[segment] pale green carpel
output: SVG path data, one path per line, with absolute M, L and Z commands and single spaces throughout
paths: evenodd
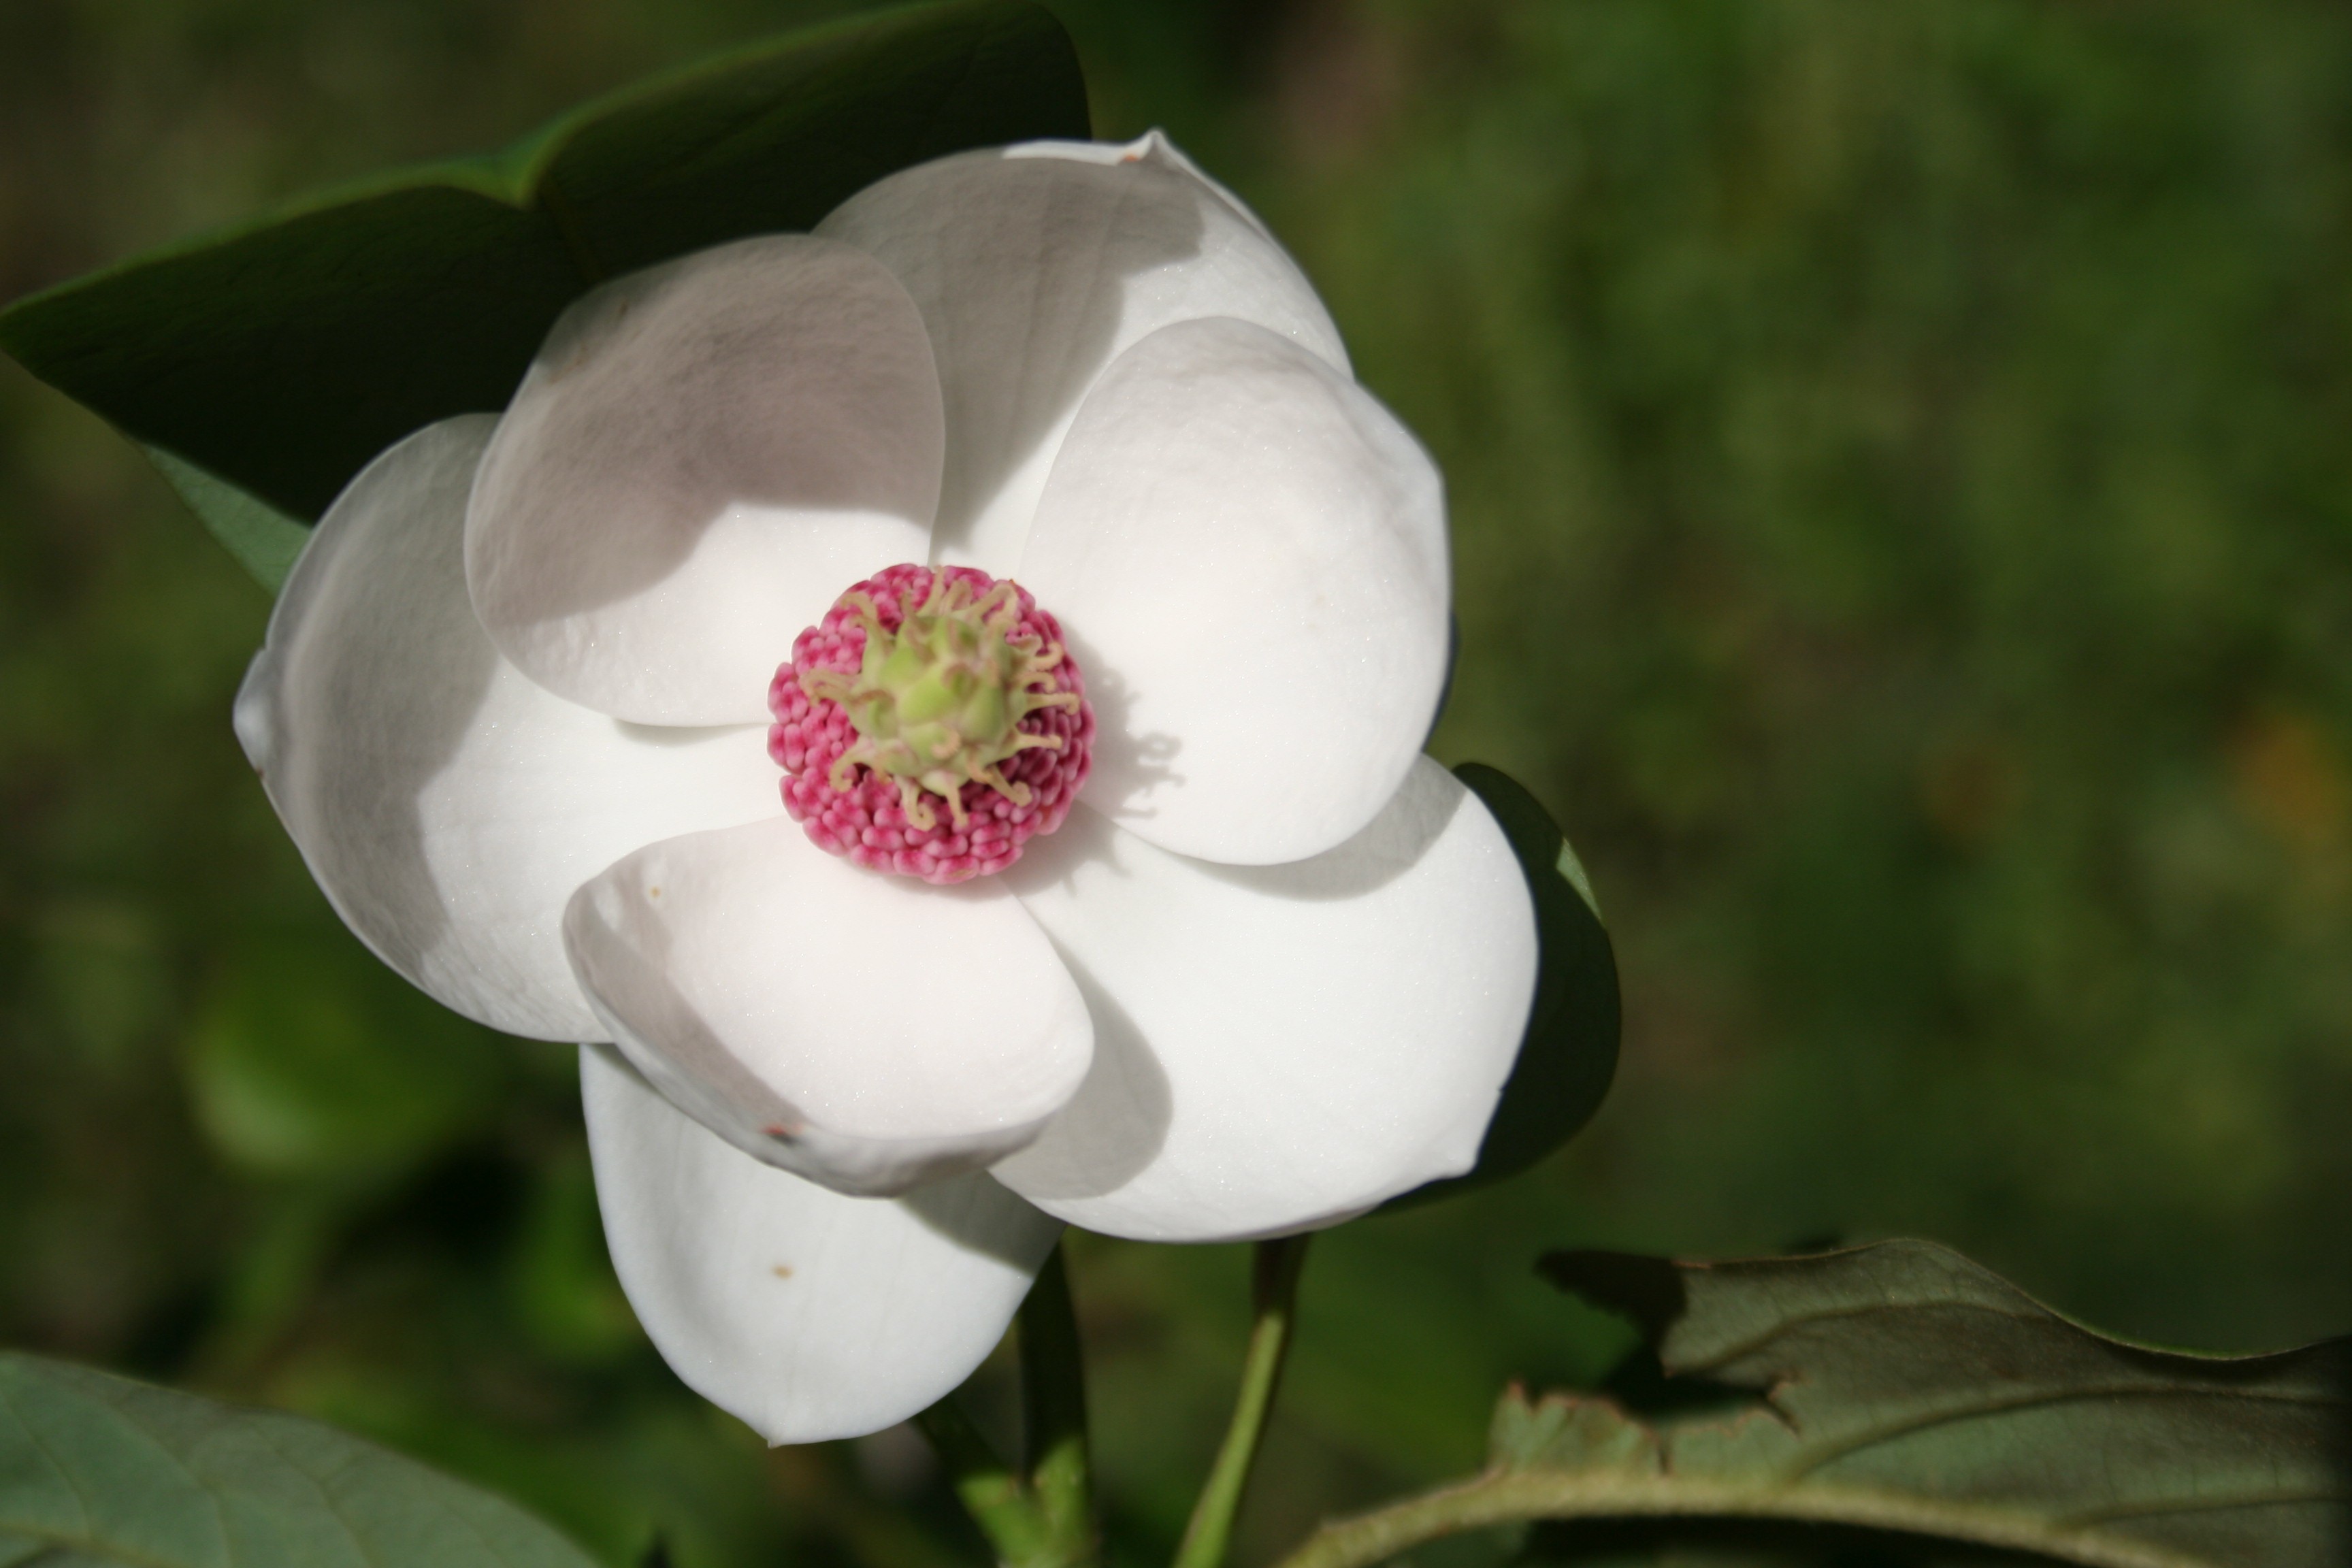
M 1005 779 L 1001 765 L 1026 748 L 1061 749 L 1062 737 L 1024 732 L 1018 726 L 1032 713 L 1049 707 L 1076 709 L 1082 700 L 1074 692 L 1046 689 L 1066 656 L 1062 646 L 1019 628 L 1024 610 L 1015 585 L 1004 580 L 980 593 L 968 579 L 940 572 L 919 606 L 908 611 L 895 630 L 884 626 L 872 597 L 859 592 L 845 596 L 866 634 L 861 665 L 855 676 L 820 667 L 803 670 L 798 679 L 809 699 L 839 703 L 858 736 L 833 765 L 830 782 L 837 791 L 849 788 L 860 763 L 897 783 L 908 823 L 922 830 L 937 824 L 925 793 L 944 798 L 958 831 L 969 823 L 961 791 L 967 783 L 984 783 L 1019 806 L 1032 798 L 1027 784 Z

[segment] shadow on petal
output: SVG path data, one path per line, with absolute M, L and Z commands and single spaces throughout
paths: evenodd
M 1017 541 L 1051 457 L 1078 405 L 1122 342 L 1156 321 L 1154 291 L 1178 289 L 1209 239 L 1205 203 L 1217 201 L 1195 175 L 1158 152 L 1156 140 L 1140 152 L 1087 147 L 973 153 L 900 173 L 870 187 L 828 216 L 816 231 L 869 250 L 901 278 L 921 308 L 939 364 L 948 418 L 944 469 L 932 541 L 935 559 L 959 559 L 986 545 L 993 514 L 1005 510 Z
M 1173 1096 L 1168 1076 L 1137 1022 L 1062 944 L 1055 946 L 1084 997 L 1095 1027 L 1095 1054 L 1088 1073 L 1071 1100 L 1047 1125 L 1036 1142 L 1013 1157 L 1021 1165 L 1024 1188 L 1034 1196 L 1051 1198 L 1096 1197 L 1118 1189 L 1150 1164 L 1161 1151 L 1173 1119 Z
M 991 1167 L 998 1179 L 1053 1215 L 1097 1231 L 1139 1239 L 1197 1241 L 1268 1236 L 1326 1224 L 1473 1164 L 1527 1021 L 1538 956 L 1528 888 L 1501 827 L 1467 788 L 1424 757 L 1370 827 L 1312 861 L 1271 868 L 1223 868 L 1172 853 L 1087 812 L 1079 842 L 1006 873 L 1096 1010 L 1094 1069 L 1034 1145 Z
M 700 745 L 712 739 L 741 731 L 748 726 L 732 725 L 683 726 L 638 723 L 617 719 L 611 721 L 619 737 L 626 743 L 667 750 L 684 749 Z
M 1353 900 L 1377 890 L 1417 866 L 1466 804 L 1465 795 L 1409 787 L 1400 790 L 1378 816 L 1350 839 L 1333 849 L 1301 860 L 1269 866 L 1241 866 L 1200 862 L 1211 879 L 1266 897 L 1304 902 Z
M 764 236 L 714 247 L 609 281 L 573 303 L 557 321 L 504 418 L 482 468 L 473 505 L 472 578 L 478 603 L 490 626 L 555 620 L 633 600 L 678 578 L 694 557 L 710 553 L 719 571 L 775 570 L 779 557 L 814 571 L 824 528 L 890 518 L 923 529 L 934 507 L 942 434 L 936 373 L 914 304 L 881 267 L 852 248 L 803 236 Z M 826 594 L 872 569 L 834 560 Z
M 1096 653 L 1079 632 L 1065 626 L 1065 640 L 1086 680 L 1086 694 L 1097 723 L 1093 752 L 1097 770 L 1110 768 L 1131 784 L 1118 806 L 1121 822 L 1149 821 L 1157 812 L 1149 803 L 1151 794 L 1163 786 L 1181 786 L 1186 780 L 1172 765 L 1183 746 L 1181 739 L 1163 731 L 1139 735 L 1132 732 L 1132 690 L 1124 677 Z
M 415 981 L 450 928 L 442 891 L 432 872 L 420 797 L 457 757 L 488 695 L 499 658 L 475 620 L 465 589 L 462 528 L 467 488 L 493 421 L 479 417 L 431 427 L 381 456 L 337 499 L 292 576 L 272 620 L 269 639 L 237 699 L 238 731 L 299 847 L 345 921 L 391 966 Z
M 937 1234 L 970 1252 L 1034 1273 L 1061 1226 L 982 1172 L 921 1186 L 897 1200 L 907 1211 Z M 1041 1248 L 1040 1235 L 1049 1233 L 1046 1244 Z

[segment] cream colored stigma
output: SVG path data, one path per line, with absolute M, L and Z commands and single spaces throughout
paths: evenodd
M 1034 690 L 1063 660 L 1065 650 L 1034 634 L 1012 635 L 1023 614 L 1012 582 L 997 582 L 982 595 L 943 572 L 936 574 L 922 605 L 907 613 L 896 632 L 883 626 L 872 599 L 860 592 L 844 596 L 866 632 L 861 667 L 855 676 L 820 668 L 801 671 L 798 683 L 810 700 L 831 700 L 842 707 L 858 737 L 835 762 L 827 780 L 837 792 L 851 787 L 857 764 L 895 781 L 908 824 L 917 829 L 930 830 L 938 820 L 925 792 L 944 799 L 957 831 L 970 823 L 961 793 L 967 783 L 983 783 L 1018 806 L 1030 803 L 1029 785 L 1004 778 L 1002 764 L 1032 747 L 1062 748 L 1061 737 L 1021 732 L 1020 721 L 1041 708 L 1078 708 L 1077 694 Z

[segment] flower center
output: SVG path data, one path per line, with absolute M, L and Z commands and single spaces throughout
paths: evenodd
M 1015 584 L 971 569 L 903 565 L 878 574 L 842 595 L 824 621 L 803 632 L 771 689 L 771 752 L 789 774 L 782 786 L 787 808 L 820 845 L 871 867 L 944 883 L 1010 866 L 1025 838 L 1057 828 L 1088 769 L 1094 720 L 1056 623 Z
M 944 800 L 960 829 L 969 826 L 961 794 L 965 784 L 982 783 L 1016 805 L 1028 805 L 1032 793 L 1024 783 L 1006 778 L 999 765 L 1029 748 L 1062 749 L 1061 735 L 1023 731 L 1018 723 L 1041 708 L 1079 709 L 1079 695 L 1052 689 L 1052 673 L 1067 657 L 1058 641 L 1049 647 L 1035 631 L 1016 630 L 1023 617 L 1015 584 L 1005 580 L 978 592 L 969 580 L 942 574 L 936 576 L 919 607 L 902 616 L 896 629 L 886 626 L 870 594 L 853 589 L 839 602 L 854 611 L 866 636 L 860 668 L 853 676 L 819 666 L 799 672 L 799 685 L 813 700 L 832 700 L 842 707 L 859 737 L 833 762 L 828 782 L 844 792 L 860 764 L 895 780 L 909 823 L 929 828 L 936 819 L 926 795 Z

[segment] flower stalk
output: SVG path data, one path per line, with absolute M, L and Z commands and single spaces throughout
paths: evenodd
M 1019 1311 L 1024 1460 L 1027 1486 L 1038 1511 L 1045 1553 L 1039 1561 L 1058 1567 L 1095 1561 L 1098 1544 L 1092 1507 L 1083 1355 L 1062 1246 L 1056 1245 Z
M 1024 1456 L 1019 1469 L 1006 1464 L 950 1394 L 919 1415 L 915 1422 L 938 1450 L 960 1501 L 1007 1568 L 1085 1568 L 1097 1561 L 1099 1542 L 1092 1513 L 1083 1362 L 1063 1250 L 1058 1245 L 1042 1268 L 1018 1317 Z
M 1257 1243 L 1254 1262 L 1254 1322 L 1234 1416 L 1175 1556 L 1172 1568 L 1222 1568 L 1230 1547 L 1232 1531 L 1273 1406 L 1295 1326 L 1297 1290 L 1309 1237 L 1304 1234 Z

